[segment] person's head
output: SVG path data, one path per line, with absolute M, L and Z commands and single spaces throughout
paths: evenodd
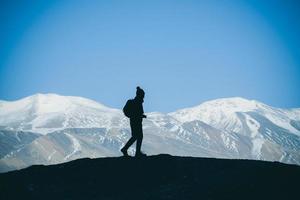
M 145 95 L 145 93 L 143 89 L 142 89 L 138 86 L 137 85 L 136 92 L 136 98 L 143 100 Z

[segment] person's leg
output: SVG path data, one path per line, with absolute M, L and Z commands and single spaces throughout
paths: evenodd
M 128 149 L 137 139 L 135 136 L 132 136 L 125 145 L 122 149 L 123 151 L 127 151 Z
M 137 136 L 136 151 L 137 153 L 141 153 L 141 147 L 143 138 L 143 134 L 142 133 Z
M 129 148 L 137 139 L 136 135 L 137 131 L 136 128 L 137 130 L 136 123 L 132 120 L 130 120 L 131 133 L 132 135 L 131 137 L 125 145 L 121 150 L 121 152 L 125 155 L 123 156 L 128 156 L 127 151 Z
M 146 155 L 142 153 L 141 150 L 142 143 L 143 137 L 142 123 L 139 123 L 138 126 L 138 128 L 136 136 L 137 140 L 136 147 L 136 156 L 141 156 Z

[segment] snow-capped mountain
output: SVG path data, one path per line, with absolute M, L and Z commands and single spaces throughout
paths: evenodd
M 86 128 L 99 127 L 113 127 L 114 118 L 120 117 L 122 113 L 119 110 L 110 108 L 91 100 L 79 97 L 75 97 L 69 96 L 67 97 L 54 94 L 37 94 L 14 102 L 0 102 L 0 125 L 10 130 L 16 130 L 29 131 L 44 134 L 58 130 L 75 127 L 78 128 L 82 127 Z
M 243 113 L 246 118 L 247 124 L 253 134 L 255 133 L 255 129 L 258 128 L 259 124 L 255 124 L 255 119 L 251 121 L 251 117 L 244 113 L 249 113 L 253 112 L 257 114 L 265 117 L 273 123 L 288 130 L 293 133 L 300 135 L 299 128 L 295 127 L 291 120 L 300 120 L 300 109 L 286 110 L 282 109 L 274 108 L 262 103 L 253 100 L 249 100 L 237 97 L 235 98 L 231 98 L 219 99 L 206 102 L 198 106 L 191 108 L 183 109 L 169 114 L 173 117 L 182 122 L 184 122 L 196 120 L 200 120 L 204 122 L 214 126 L 218 128 L 225 129 L 231 131 L 240 132 L 243 127 L 241 119 L 241 113 Z
M 165 114 L 161 113 L 147 113 L 148 118 L 143 121 L 144 133 L 143 150 L 148 154 L 168 153 L 172 155 L 246 159 L 255 159 L 284 162 L 294 164 L 300 164 L 300 109 L 282 109 L 274 108 L 256 101 L 239 98 L 226 98 L 206 102 L 195 107 L 179 110 L 175 112 Z M 91 100 L 79 97 L 62 96 L 54 94 L 38 94 L 20 100 L 11 102 L 0 100 L 0 172 L 23 168 L 35 164 L 54 164 L 84 157 L 94 157 L 121 156 L 119 150 L 130 136 L 129 121 L 123 114 L 121 110 L 110 108 Z M 134 154 L 134 148 L 130 148 L 130 153 Z

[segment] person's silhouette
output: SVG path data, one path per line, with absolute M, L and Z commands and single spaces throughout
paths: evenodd
M 130 122 L 131 132 L 132 136 L 121 150 L 124 156 L 128 156 L 127 150 L 136 140 L 136 152 L 135 156 L 137 157 L 141 156 L 145 156 L 147 155 L 141 152 L 141 148 L 143 137 L 143 133 L 142 124 L 143 118 L 146 118 L 146 115 L 144 115 L 143 105 L 145 93 L 140 87 L 137 87 L 136 93 L 136 97 L 133 99 L 128 100 L 126 104 L 123 109 L 124 114 L 128 117 L 130 118 Z

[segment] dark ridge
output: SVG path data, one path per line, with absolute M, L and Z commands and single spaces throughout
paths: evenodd
M 231 199 L 266 199 L 291 199 L 299 196 L 300 167 L 293 165 L 289 165 L 276 162 L 271 162 L 244 160 L 233 160 L 206 158 L 178 157 L 167 155 L 159 155 L 140 158 L 127 158 L 123 157 L 90 159 L 81 159 L 66 163 L 49 166 L 34 166 L 21 170 L 0 174 L 0 199 L 65 199 L 63 200 L 86 199 L 137 199 L 141 200 L 152 199 L 181 199 L 185 200 L 190 199 Z

